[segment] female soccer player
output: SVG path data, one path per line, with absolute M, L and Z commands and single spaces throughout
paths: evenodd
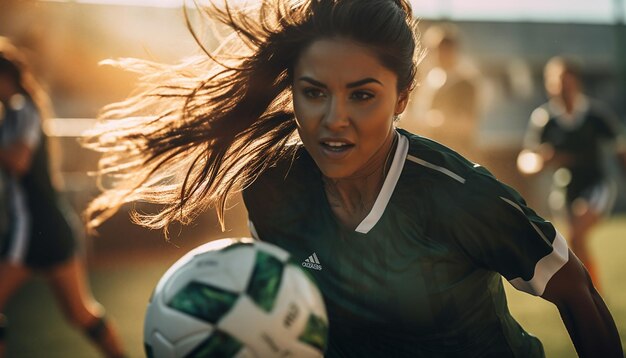
M 49 115 L 47 98 L 28 69 L 21 53 L 5 38 L 0 37 L 0 155 L 0 172 L 5 182 L 3 186 L 4 192 L 0 197 L 5 197 L 9 224 L 0 237 L 0 357 L 4 356 L 7 319 L 2 314 L 8 301 L 21 284 L 35 273 L 43 274 L 51 286 L 68 320 L 79 329 L 83 330 L 105 355 L 111 357 L 123 357 L 122 346 L 112 325 L 105 320 L 103 307 L 93 299 L 87 283 L 84 265 L 78 254 L 76 237 L 63 211 L 50 179 L 45 136 L 42 131 L 42 120 Z
M 626 130 L 612 112 L 603 104 L 586 96 L 582 90 L 579 67 L 572 60 L 561 57 L 555 57 L 547 62 L 544 71 L 545 87 L 550 98 L 548 102 L 533 111 L 525 140 L 525 150 L 521 153 L 535 153 L 540 156 L 537 170 L 551 167 L 556 170 L 553 176 L 551 199 L 552 207 L 558 211 L 565 211 L 572 249 L 585 265 L 597 288 L 599 281 L 595 263 L 587 248 L 589 233 L 603 217 L 610 213 L 616 198 L 616 186 L 605 169 L 602 147 L 603 143 L 616 142 L 614 148 L 626 168 Z
M 113 174 L 120 182 L 93 202 L 88 212 L 95 226 L 125 202 L 141 199 L 164 205 L 162 212 L 134 216 L 137 221 L 152 227 L 165 227 L 174 220 L 187 221 L 209 206 L 216 206 L 221 219 L 228 196 L 242 189 L 253 235 L 289 250 L 295 260 L 306 261 L 324 296 L 330 319 L 328 357 L 542 357 L 541 342 L 522 329 L 508 312 L 501 275 L 519 289 L 556 303 L 580 356 L 623 357 L 619 336 L 610 314 L 582 266 L 552 225 L 534 214 L 514 190 L 499 182 L 487 171 L 437 143 L 396 128 L 393 123 L 406 107 L 419 56 L 409 2 L 402 0 L 305 0 L 293 2 L 264 0 L 259 10 L 208 7 L 213 17 L 235 30 L 234 42 L 223 44 L 221 53 L 210 52 L 197 62 L 169 69 L 152 85 L 156 68 L 124 60 L 125 65 L 148 69 L 144 93 L 105 110 L 105 118 L 129 118 L 125 121 L 113 121 L 87 143 L 103 151 L 102 170 Z M 238 53 L 233 44 L 238 41 L 247 46 Z

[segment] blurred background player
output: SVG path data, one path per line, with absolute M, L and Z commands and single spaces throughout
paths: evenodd
M 626 166 L 626 132 L 616 116 L 603 104 L 585 95 L 582 90 L 580 66 L 572 60 L 562 57 L 554 57 L 548 61 L 544 69 L 544 82 L 549 101 L 533 111 L 524 143 L 525 148 L 518 157 L 518 167 L 523 173 L 532 174 L 549 168 L 554 170 L 551 193 L 549 199 L 550 205 L 556 214 L 563 213 L 568 226 L 570 240 L 572 249 L 585 264 L 597 288 L 599 283 L 596 266 L 588 249 L 589 234 L 602 217 L 610 213 L 616 198 L 616 186 L 609 176 L 606 166 L 607 160 L 603 154 L 606 142 L 613 142 L 612 151 L 617 151 L 622 163 Z
M 47 98 L 27 68 L 22 54 L 5 38 L 0 37 L 0 99 L 2 110 L 0 118 L 0 165 L 5 182 L 2 196 L 6 196 L 8 224 L 0 242 L 0 357 L 4 356 L 6 332 L 6 318 L 2 314 L 10 298 L 33 273 L 42 273 L 50 284 L 68 320 L 77 327 L 83 330 L 104 355 L 111 357 L 123 357 L 122 346 L 111 323 L 104 318 L 104 309 L 93 298 L 87 283 L 84 263 L 78 254 L 76 233 L 67 218 L 66 206 L 62 205 L 51 181 L 46 146 L 46 138 L 42 130 L 42 120 L 49 117 L 50 112 Z
M 479 122 L 479 100 L 477 80 L 479 73 L 477 69 L 464 59 L 460 51 L 460 45 L 456 27 L 449 25 L 432 25 L 424 33 L 423 42 L 428 50 L 424 63 L 424 74 L 413 98 L 413 123 L 408 124 L 419 134 L 426 136 L 448 146 L 473 161 L 478 161 L 479 154 L 476 142 L 476 138 Z

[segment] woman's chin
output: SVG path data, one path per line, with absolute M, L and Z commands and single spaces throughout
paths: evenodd
M 324 164 L 320 165 L 318 162 L 318 167 L 325 178 L 336 180 L 352 177 L 350 176 L 354 173 L 350 170 L 345 165 L 331 164 Z

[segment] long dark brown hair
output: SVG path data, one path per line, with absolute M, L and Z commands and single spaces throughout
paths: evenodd
M 0 36 L 0 73 L 7 74 L 10 79 L 14 82 L 20 94 L 28 96 L 32 100 L 40 115 L 42 122 L 53 116 L 52 106 L 49 98 L 46 92 L 36 79 L 29 63 L 23 51 L 14 45 L 8 38 Z
M 172 67 L 143 61 L 124 59 L 110 63 L 143 73 L 141 86 L 137 94 L 122 102 L 105 107 L 101 115 L 101 126 L 84 141 L 86 145 L 103 153 L 100 163 L 100 179 L 106 190 L 91 203 L 86 212 L 89 227 L 93 228 L 115 213 L 121 205 L 133 201 L 144 201 L 162 205 L 162 210 L 155 214 L 131 213 L 135 222 L 153 228 L 165 228 L 174 221 L 188 223 L 208 207 L 215 207 L 222 227 L 226 202 L 230 195 L 246 187 L 262 172 L 295 147 L 289 143 L 298 141 L 295 119 L 291 101 L 292 70 L 301 52 L 315 40 L 336 37 L 348 38 L 374 49 L 382 64 L 397 74 L 399 93 L 412 90 L 419 54 L 411 5 L 405 0 L 264 0 L 254 9 L 211 5 L 200 8 L 203 14 L 235 31 L 217 50 L 208 51 L 186 15 L 189 29 L 204 52 L 203 56 Z

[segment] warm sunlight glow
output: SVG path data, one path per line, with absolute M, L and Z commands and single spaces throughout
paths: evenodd
M 487 0 L 411 0 L 416 16 L 427 19 L 439 19 L 446 18 L 454 20 L 503 21 L 518 21 L 592 23 L 614 23 L 620 15 L 626 13 L 626 2 L 619 0 L 547 0 L 501 0 L 497 1 Z M 158 7 L 181 7 L 185 2 L 190 6 L 194 5 L 194 0 L 39 0 L 45 1 L 85 3 L 111 5 Z M 243 2 L 248 0 L 229 0 L 230 3 Z M 210 0 L 199 0 L 200 3 Z
M 185 4 L 191 7 L 195 6 L 196 2 L 200 4 L 205 3 L 210 0 L 196 0 L 198 1 L 190 0 L 39 0 L 44 1 L 68 3 L 77 3 L 92 4 L 107 5 L 130 6 L 156 7 L 167 8 L 174 8 L 183 6 Z M 229 3 L 244 3 L 250 0 L 229 0 Z
M 108 5 L 135 6 L 162 7 L 179 7 L 183 5 L 184 0 L 41 0 L 44 1 L 75 3 L 97 4 Z
M 543 167 L 543 160 L 540 155 L 532 151 L 528 150 L 523 150 L 519 155 L 517 159 L 517 165 L 520 171 L 525 174 L 534 174 L 540 171 Z

